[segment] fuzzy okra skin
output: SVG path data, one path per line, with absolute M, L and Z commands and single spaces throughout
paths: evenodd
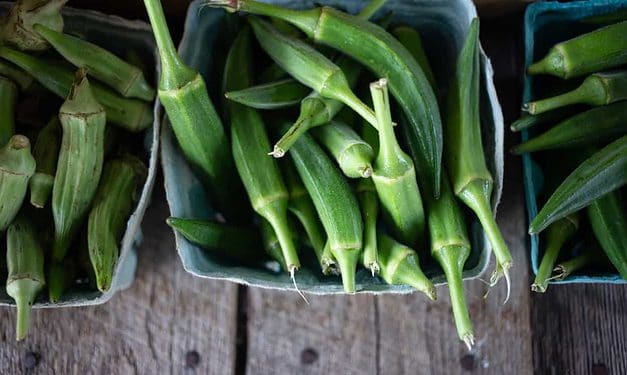
M 230 119 L 232 150 L 236 166 L 254 210 L 271 224 L 278 237 L 287 267 L 287 271 L 291 274 L 301 266 L 294 243 L 290 234 L 287 217 L 288 199 L 289 195 L 276 161 L 267 155 L 270 145 L 263 120 L 256 110 L 236 103 L 228 103 L 228 110 Z M 227 58 L 224 81 L 226 90 L 237 89 L 248 86 L 251 81 L 251 37 L 249 28 L 245 28 L 238 35 L 231 46 Z
M 606 194 L 619 188 L 627 183 L 627 134 L 592 155 L 577 167 L 571 174 L 567 176 L 558 188 L 554 192 L 530 224 L 529 230 L 530 234 L 538 233 L 554 222 L 587 206 L 595 200 Z
M 7 262 L 8 276 L 6 283 L 6 293 L 14 299 L 17 307 L 16 340 L 23 340 L 28 335 L 31 309 L 36 298 L 45 285 L 44 264 L 44 251 L 38 240 L 38 235 L 32 223 L 25 217 L 21 215 L 7 229 L 7 253 L 6 258 Z
M 60 54 L 68 61 L 78 68 L 82 67 L 87 69 L 88 74 L 113 88 L 124 97 L 132 97 L 151 102 L 155 96 L 155 91 L 146 80 L 141 70 L 121 59 L 107 50 L 94 44 L 76 37 L 54 30 L 43 25 L 38 24 L 33 26 L 34 30 L 49 43 Z
M 533 115 L 542 113 L 573 104 L 585 104 L 595 106 L 602 106 L 627 99 L 627 71 L 617 71 L 619 72 L 596 73 L 587 77 L 580 86 L 573 90 L 553 97 L 527 103 L 523 105 L 523 109 Z
M 150 126 L 153 121 L 153 114 L 152 109 L 147 103 L 140 100 L 123 97 L 103 86 L 93 82 L 91 86 L 95 96 L 104 107 L 109 121 L 131 132 L 139 132 Z M 61 66 L 49 63 L 43 60 L 6 47 L 0 47 L 0 57 L 4 58 L 18 66 L 36 79 L 39 83 L 59 97 L 63 98 L 67 97 L 75 77 L 72 72 Z
M 67 0 L 19 0 L 15 2 L 3 24 L 0 34 L 0 39 L 6 41 L 24 51 L 41 51 L 48 48 L 48 43 L 34 29 L 34 24 L 40 24 L 45 25 L 53 30 L 62 31 L 64 24 L 61 10 Z
M 15 109 L 18 92 L 16 84 L 12 80 L 0 75 L 0 147 L 5 145 L 14 133 L 15 125 Z
M 382 28 L 360 17 L 347 14 L 329 7 L 316 8 L 308 10 L 295 10 L 251 0 L 208 0 L 206 5 L 216 7 L 222 7 L 232 11 L 240 11 L 282 19 L 295 25 L 316 42 L 328 45 L 350 56 L 366 66 L 379 77 L 389 78 L 392 93 L 408 118 L 408 134 L 419 146 L 420 152 L 416 154 L 416 166 L 420 175 L 427 180 L 432 189 L 429 193 L 438 197 L 443 143 L 441 121 L 436 97 L 421 67 L 402 44 Z
M 46 204 L 51 194 L 55 176 L 61 140 L 61 128 L 59 120 L 57 116 L 53 116 L 48 123 L 39 133 L 32 152 L 36 162 L 36 170 L 29 183 L 30 193 L 30 201 L 32 205 L 38 208 L 43 208 Z
M 337 162 L 340 168 L 347 177 L 354 178 L 367 178 L 371 176 L 372 172 L 372 162 L 374 157 L 374 153 L 372 147 L 362 139 L 352 128 L 345 124 L 338 121 L 331 121 L 329 124 L 313 129 L 313 134 L 320 144 L 327 149 Z
M 35 160 L 31 154 L 31 148 L 30 143 L 27 137 L 20 135 L 13 135 L 5 146 L 0 149 L 0 232 L 4 231 L 16 216 L 21 206 L 27 191 L 29 180 L 34 173 L 36 165 Z
M 627 214 L 618 196 L 618 192 L 614 191 L 607 194 L 594 201 L 587 207 L 586 212 L 595 236 L 604 252 L 623 279 L 627 280 Z
M 534 137 L 514 147 L 511 151 L 517 154 L 560 148 L 570 148 L 594 144 L 604 141 L 610 140 L 627 133 L 627 101 L 622 101 L 605 106 L 597 107 L 591 109 L 564 120 L 545 132 Z
M 548 286 L 549 281 L 551 280 L 555 262 L 563 246 L 567 240 L 575 234 L 579 226 L 579 219 L 578 214 L 574 213 L 562 219 L 555 222 L 548 227 L 545 239 L 546 243 L 545 249 L 534 281 L 530 289 L 535 292 L 544 293 Z
M 52 253 L 52 259 L 57 262 L 63 260 L 88 211 L 98 187 L 103 165 L 104 153 L 104 133 L 106 122 L 106 114 L 104 109 L 94 96 L 84 70 L 77 71 L 75 82 L 66 100 L 59 110 L 59 118 L 62 126 L 63 132 L 52 194 L 52 209 L 55 228 L 54 243 Z
M 355 272 L 360 259 L 363 243 L 363 225 L 358 203 L 347 182 L 339 170 L 324 152 L 309 135 L 305 134 L 292 147 L 290 155 L 303 182 L 312 200 L 327 235 L 329 248 L 339 266 L 345 292 L 355 293 Z M 283 130 L 288 129 L 288 124 L 284 124 Z
M 627 63 L 627 20 L 604 27 L 557 44 L 550 49 L 545 57 L 528 67 L 528 74 L 550 74 L 565 79 L 581 76 L 589 73 L 596 72 L 623 65 Z
M 114 269 L 119 253 L 118 245 L 135 202 L 137 195 L 137 191 L 143 184 L 147 175 L 147 170 L 143 162 L 130 154 L 120 158 L 109 160 L 104 166 L 98 189 L 94 198 L 91 210 L 88 218 L 87 239 L 89 255 L 96 279 L 97 288 L 103 292 L 108 291 L 111 285 Z
M 487 167 L 482 144 L 479 98 L 480 65 L 479 44 L 479 20 L 475 18 L 471 23 L 468 34 L 458 58 L 455 73 L 452 80 L 447 101 L 447 118 L 445 122 L 445 154 L 447 158 L 447 165 L 454 194 L 475 213 L 479 219 L 496 257 L 499 273 L 495 273 L 493 283 L 497 280 L 501 270 L 508 279 L 508 270 L 512 265 L 512 259 L 509 250 L 497 225 L 490 204 L 493 186 L 493 179 Z
M 225 98 L 256 109 L 279 109 L 289 107 L 297 104 L 309 93 L 310 89 L 297 81 L 289 78 L 281 80 L 250 87 L 240 90 L 225 93 Z

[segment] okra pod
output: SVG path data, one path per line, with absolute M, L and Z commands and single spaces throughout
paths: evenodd
M 474 212 L 479 219 L 496 257 L 498 273 L 494 274 L 493 279 L 495 283 L 502 271 L 508 282 L 508 298 L 509 296 L 509 269 L 512 265 L 512 259 L 509 250 L 497 225 L 490 204 L 493 186 L 493 179 L 487 167 L 482 144 L 479 98 L 480 92 L 479 83 L 480 79 L 479 34 L 479 21 L 476 17 L 471 23 L 468 34 L 458 58 L 455 73 L 452 80 L 447 101 L 447 116 L 445 127 L 447 164 L 454 193 L 458 198 Z
M 266 253 L 271 258 L 278 262 L 281 268 L 285 272 L 289 272 L 289 269 L 284 258 L 281 245 L 278 238 L 276 233 L 272 227 L 266 219 L 262 219 L 261 226 L 261 234 L 263 242 L 263 246 Z
M 362 215 L 362 219 L 364 224 L 363 247 L 362 263 L 364 267 L 371 271 L 373 276 L 379 273 L 380 269 L 378 258 L 377 229 L 377 219 L 379 208 L 379 203 L 375 187 L 371 178 L 365 178 L 358 181 L 356 189 L 356 193 Z
M 76 37 L 54 30 L 38 23 L 32 28 L 42 37 L 61 55 L 68 61 L 78 68 L 84 67 L 90 75 L 111 87 L 123 96 L 137 98 L 147 101 L 153 101 L 156 92 L 146 80 L 142 71 L 138 68 L 126 62 L 107 50 L 94 44 Z
M 5 77 L 0 75 L 0 146 L 4 146 L 13 135 L 15 130 L 15 110 L 18 91 L 17 87 L 13 81 Z
M 553 271 L 554 273 L 553 279 L 558 280 L 563 280 L 573 273 L 583 268 L 588 265 L 592 264 L 598 257 L 598 253 L 595 252 L 587 248 L 580 254 L 570 259 L 563 261 L 556 265 Z
M 38 240 L 37 232 L 31 222 L 23 216 L 19 216 L 9 227 L 7 231 L 7 260 L 8 276 L 6 284 L 6 293 L 14 299 L 17 307 L 16 339 L 21 340 L 26 338 L 29 329 L 30 315 L 33 303 L 45 285 L 44 266 L 44 252 Z
M 416 174 L 412 159 L 402 151 L 394 134 L 386 79 L 382 79 L 369 85 L 378 122 L 379 150 L 374 163 L 372 177 L 381 205 L 382 214 L 384 219 L 397 238 L 404 243 L 414 246 L 423 238 L 425 226 L 425 219 L 422 201 L 417 183 Z
M 618 196 L 618 192 L 614 191 L 607 194 L 595 200 L 587 207 L 586 212 L 594 234 L 602 249 L 618 272 L 623 279 L 627 280 L 627 214 Z
M 328 45 L 348 55 L 368 67 L 378 77 L 387 78 L 390 82 L 390 89 L 409 120 L 408 133 L 419 146 L 420 152 L 416 154 L 416 166 L 420 175 L 427 180 L 432 188 L 432 194 L 437 197 L 439 193 L 439 188 L 442 151 L 442 126 L 436 98 L 428 81 L 419 65 L 407 50 L 390 34 L 380 27 L 360 17 L 347 14 L 329 7 L 316 8 L 308 10 L 294 10 L 251 0 L 207 0 L 207 6 L 222 7 L 232 11 L 240 11 L 282 19 L 295 25 L 316 42 Z
M 109 121 L 131 132 L 138 132 L 144 130 L 152 124 L 153 120 L 152 108 L 147 103 L 136 99 L 124 98 L 97 83 L 92 83 L 92 88 L 94 95 L 105 108 Z M 65 98 L 70 91 L 74 80 L 73 72 L 61 66 L 49 63 L 43 60 L 6 47 L 0 47 L 0 56 L 13 63 L 34 77 L 39 83 L 59 97 Z
M 292 147 L 290 155 L 303 182 L 312 200 L 327 235 L 330 250 L 340 268 L 344 290 L 351 293 L 355 291 L 355 272 L 361 256 L 363 229 L 360 210 L 357 201 L 344 177 L 324 152 L 313 140 L 309 135 L 305 134 Z M 288 128 L 287 124 L 283 127 L 284 131 Z
M 288 199 L 289 195 L 277 165 L 277 161 L 266 155 L 270 145 L 263 121 L 255 109 L 231 102 L 228 106 L 230 121 L 232 150 L 237 170 L 242 180 L 250 201 L 254 210 L 271 224 L 278 237 L 287 267 L 286 269 L 293 277 L 294 271 L 301 267 L 288 225 L 287 216 Z M 241 31 L 232 44 L 227 57 L 224 82 L 226 90 L 240 89 L 249 85 L 251 81 L 250 33 L 248 28 Z
M 386 234 L 378 233 L 378 239 L 380 274 L 386 283 L 394 285 L 403 284 L 408 285 L 425 294 L 432 300 L 436 300 L 437 296 L 436 290 L 431 281 L 425 276 L 420 267 L 417 253 L 409 247 L 397 242 Z
M 144 164 L 135 157 L 126 154 L 126 156 L 108 161 L 104 166 L 101 179 L 92 206 L 88 219 L 87 237 L 88 249 L 91 262 L 95 274 L 97 287 L 100 291 L 105 292 L 109 290 L 112 281 L 114 268 L 118 258 L 119 252 L 118 246 L 137 197 L 137 192 L 143 184 L 147 175 L 147 170 Z
M 53 30 L 62 31 L 64 24 L 61 9 L 68 0 L 18 0 L 14 4 L 3 23 L 1 35 L 1 39 L 15 46 L 21 50 L 30 51 L 41 51 L 48 48 L 48 43 L 34 29 L 34 25 L 39 24 L 45 25 Z
M 0 232 L 4 231 L 14 219 L 22 205 L 28 186 L 29 180 L 35 171 L 35 161 L 31 153 L 31 148 L 30 143 L 27 137 L 20 135 L 13 135 L 5 146 L 0 149 Z
M 0 60 L 0 75 L 10 79 L 19 86 L 20 90 L 24 91 L 31 87 L 34 80 L 32 76 L 26 73 L 20 69 L 13 66 L 7 62 Z
M 98 186 L 103 165 L 104 151 L 103 143 L 106 120 L 105 110 L 94 96 L 84 70 L 80 69 L 77 73 L 75 81 L 69 94 L 59 111 L 59 117 L 63 131 L 57 166 L 52 193 L 52 209 L 55 227 L 55 232 L 52 256 L 53 261 L 59 262 L 63 260 L 90 207 Z
M 550 49 L 545 57 L 528 67 L 529 74 L 550 74 L 565 79 L 581 76 L 586 74 L 600 71 L 619 66 L 627 63 L 627 25 L 627 21 L 614 24 L 604 27 L 557 44 Z
M 260 235 L 257 231 L 250 228 L 235 226 L 207 221 L 170 217 L 165 222 L 178 233 L 193 244 L 217 254 L 226 256 L 235 260 L 248 264 L 254 264 L 262 259 L 262 254 L 258 251 L 261 247 L 262 240 Z
M 514 147 L 511 152 L 519 154 L 544 150 L 560 148 L 570 148 L 593 144 L 612 139 L 616 137 L 627 133 L 627 101 L 624 101 L 600 107 L 596 107 L 584 112 L 580 113 L 561 122 L 545 132 L 530 139 Z
M 279 109 L 298 104 L 309 92 L 309 88 L 290 78 L 263 84 L 235 91 L 225 93 L 225 97 L 231 100 L 256 109 Z
M 537 125 L 542 125 L 561 121 L 580 112 L 581 112 L 581 107 L 575 106 L 577 107 L 563 107 L 550 111 L 534 115 L 525 114 L 511 124 L 510 128 L 514 133 Z
M 61 140 L 61 132 L 59 120 L 57 116 L 53 116 L 48 123 L 39 133 L 33 149 L 33 155 L 36 162 L 36 167 L 35 174 L 31 177 L 29 185 L 30 189 L 30 201 L 32 205 L 38 208 L 43 208 L 47 202 L 50 196 L 54 182 Z
M 341 170 L 347 177 L 354 178 L 367 178 L 371 176 L 372 172 L 372 162 L 374 154 L 371 146 L 359 137 L 355 131 L 347 125 L 338 121 L 332 121 L 328 124 L 314 129 L 313 134 L 320 144 L 325 147 L 337 162 Z
M 398 26 L 391 31 L 392 33 L 398 40 L 411 54 L 422 69 L 429 83 L 435 92 L 437 88 L 437 84 L 428 59 L 424 51 L 420 35 L 416 30 L 408 26 Z
M 266 53 L 280 66 L 298 81 L 316 91 L 323 97 L 340 101 L 350 107 L 376 128 L 376 121 L 373 111 L 360 100 L 353 92 L 341 68 L 312 47 L 301 40 L 282 35 L 268 23 L 259 19 L 250 18 L 249 22 L 252 26 L 258 41 Z
M 549 281 L 551 280 L 555 262 L 563 246 L 568 239 L 574 235 L 578 228 L 579 224 L 578 215 L 575 213 L 555 222 L 548 227 L 545 239 L 546 245 L 534 282 L 531 286 L 531 290 L 535 292 L 544 293 L 548 286 Z
M 523 105 L 523 109 L 533 115 L 543 113 L 558 108 L 575 104 L 585 104 L 593 106 L 601 106 L 606 105 L 627 99 L 627 71 L 617 71 L 619 72 L 595 73 L 587 77 L 580 86 L 573 90 L 553 97 L 527 103 Z
M 577 167 L 562 183 L 554 192 L 537 215 L 532 221 L 529 228 L 529 233 L 534 234 L 543 230 L 552 223 L 587 206 L 593 201 L 610 192 L 619 188 L 627 183 L 627 134 L 592 155 Z

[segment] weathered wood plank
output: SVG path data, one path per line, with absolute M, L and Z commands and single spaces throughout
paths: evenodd
M 34 311 L 30 337 L 23 343 L 14 342 L 14 310 L 6 308 L 0 309 L 0 373 L 18 374 L 30 367 L 43 374 L 56 373 L 125 373 L 155 374 L 160 373 L 180 373 L 195 369 L 199 373 L 230 374 L 234 372 L 237 290 L 233 284 L 194 278 L 183 270 L 174 248 L 173 234 L 163 222 L 168 214 L 163 189 L 157 188 L 143 224 L 145 241 L 139 250 L 139 266 L 136 280 L 131 288 L 116 295 L 106 304 L 95 307 Z M 163 185 L 160 180 L 155 186 Z

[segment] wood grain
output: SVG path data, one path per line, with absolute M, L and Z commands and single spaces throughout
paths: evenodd
M 30 369 L 42 374 L 61 373 L 132 374 L 182 373 L 194 369 L 199 373 L 232 374 L 234 370 L 237 292 L 233 284 L 194 278 L 183 270 L 175 252 L 172 232 L 164 223 L 167 211 L 163 190 L 157 188 L 143 224 L 144 241 L 139 251 L 139 266 L 136 279 L 131 289 L 121 292 L 105 304 L 95 307 L 34 311 L 30 335 L 26 341 L 18 344 L 14 339 L 14 310 L 7 308 L 0 309 L 0 374 L 18 374 Z

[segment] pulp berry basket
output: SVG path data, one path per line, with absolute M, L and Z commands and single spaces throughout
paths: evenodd
M 46 293 L 42 293 L 34 306 L 47 308 L 54 307 L 93 305 L 105 303 L 118 291 L 129 287 L 133 283 L 137 260 L 136 251 L 142 239 L 140 224 L 150 200 L 157 169 L 158 148 L 160 128 L 159 104 L 156 100 L 153 107 L 154 122 L 144 133 L 143 144 L 136 145 L 140 150 L 145 150 L 148 170 L 148 175 L 135 208 L 128 221 L 120 246 L 119 257 L 115 267 L 110 289 L 105 293 L 86 288 L 76 283 L 66 291 L 58 303 L 52 304 L 47 302 Z M 130 50 L 134 50 L 152 71 L 145 72 L 155 83 L 160 71 L 160 65 L 154 40 L 150 26 L 146 22 L 128 20 L 94 11 L 65 7 L 62 12 L 65 24 L 64 31 L 82 37 L 103 47 L 121 56 Z M 13 301 L 6 293 L 4 288 L 0 288 L 0 305 L 14 305 Z M 0 14 L 4 14 L 10 9 L 11 3 L 0 2 Z
M 553 45 L 599 27 L 599 26 L 581 21 L 586 18 L 603 15 L 620 10 L 627 10 L 627 0 L 591 0 L 564 3 L 556 2 L 539 2 L 532 4 L 527 8 L 524 21 L 525 35 L 525 63 L 526 67 L 546 54 Z M 529 219 L 536 217 L 538 211 L 538 197 L 543 191 L 544 174 L 540 161 L 534 155 L 523 154 L 523 161 L 525 192 Z M 583 273 L 572 275 L 563 280 L 550 282 L 555 284 L 578 283 L 627 283 L 617 273 L 611 274 L 588 271 L 584 270 Z M 528 102 L 542 97 L 542 89 L 546 83 L 546 77 L 526 75 L 524 81 L 523 101 Z M 540 249 L 542 245 L 541 236 L 531 235 L 530 241 L 531 263 L 534 274 L 537 274 L 541 256 Z M 564 249 L 563 252 L 569 252 L 574 256 L 586 246 L 580 239 L 569 249 Z M 527 140 L 534 133 L 531 129 L 522 131 L 522 139 Z
M 378 14 L 393 10 L 393 24 L 406 24 L 417 28 L 421 34 L 425 48 L 439 82 L 445 88 L 471 21 L 477 15 L 475 7 L 470 0 L 450 0 L 445 2 L 437 0 L 408 1 L 390 0 Z M 178 50 L 187 63 L 200 71 L 204 77 L 210 92 L 217 91 L 221 80 L 219 61 L 225 53 L 218 52 L 227 27 L 227 13 L 222 10 L 203 7 L 201 0 L 193 1 L 188 11 L 184 35 Z M 162 131 L 162 157 L 166 193 L 172 216 L 185 218 L 210 219 L 215 215 L 212 205 L 212 197 L 206 195 L 205 189 L 182 155 L 170 127 L 166 125 Z M 245 267 L 225 260 L 193 245 L 180 235 L 176 234 L 176 247 L 185 269 L 194 275 L 206 278 L 228 280 L 253 286 L 277 289 L 294 289 L 288 274 L 273 272 L 272 267 L 262 268 Z M 495 186 L 492 205 L 496 207 L 500 198 L 503 173 L 503 122 L 501 110 L 492 81 L 492 68 L 489 60 L 482 51 L 481 110 L 485 151 L 490 170 L 495 178 Z M 295 275 L 300 290 L 317 294 L 343 293 L 339 277 L 325 277 L 317 270 L 304 267 Z M 470 225 L 473 248 L 464 273 L 464 278 L 476 278 L 486 269 L 490 250 L 478 223 L 474 222 Z M 362 269 L 357 272 L 356 283 L 357 292 L 386 293 L 405 293 L 413 290 L 407 286 L 388 285 L 378 278 L 373 278 L 367 270 Z M 270 2 L 293 8 L 308 8 L 316 4 L 333 5 L 355 14 L 367 1 L 292 1 L 276 0 Z M 421 262 L 424 271 L 435 283 L 442 284 L 445 280 L 442 271 L 433 264 L 428 264 L 427 256 L 423 256 Z M 213 103 L 219 103 L 222 99 L 216 96 Z

